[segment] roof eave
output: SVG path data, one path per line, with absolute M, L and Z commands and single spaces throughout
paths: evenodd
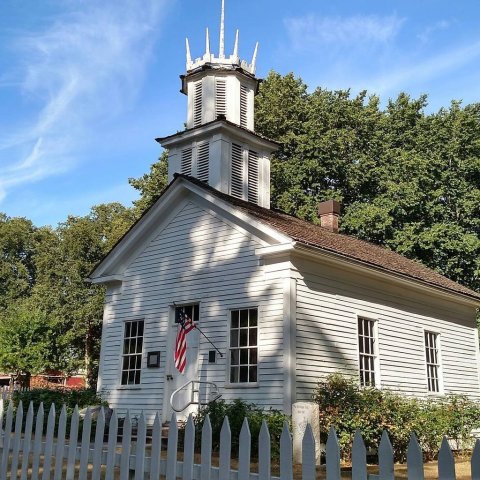
M 294 254 L 324 259 L 343 264 L 355 269 L 384 278 L 386 276 L 399 282 L 432 293 L 446 297 L 450 300 L 457 300 L 462 299 L 462 303 L 466 303 L 480 309 L 480 298 L 477 296 L 450 289 L 437 285 L 397 272 L 357 259 L 355 259 L 327 249 L 305 243 L 295 238 L 291 252 Z

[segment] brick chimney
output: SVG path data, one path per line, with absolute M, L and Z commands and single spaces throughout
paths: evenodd
M 320 220 L 321 226 L 337 234 L 339 230 L 339 219 L 341 208 L 340 202 L 333 200 L 330 200 L 319 203 L 318 208 L 318 213 Z

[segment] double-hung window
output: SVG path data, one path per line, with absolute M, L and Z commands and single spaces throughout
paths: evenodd
M 376 353 L 377 349 L 376 340 L 376 328 L 375 321 L 364 317 L 358 317 L 358 334 L 359 356 L 359 364 L 360 386 L 374 386 L 379 383 L 377 378 L 376 380 Z
M 141 374 L 142 354 L 143 346 L 144 324 L 144 320 L 138 320 L 136 321 L 127 321 L 124 325 L 124 334 L 123 347 L 122 362 L 121 385 L 133 385 L 140 384 Z
M 428 391 L 436 393 L 440 392 L 440 371 L 439 348 L 439 341 L 438 334 L 430 331 L 425 331 L 424 333 L 427 376 Z
M 230 383 L 234 384 L 239 383 L 256 383 L 258 376 L 258 308 L 250 308 L 248 309 L 231 310 L 230 347 Z

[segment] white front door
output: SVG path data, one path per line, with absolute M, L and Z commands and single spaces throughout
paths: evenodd
M 169 420 L 174 410 L 179 420 L 187 420 L 189 413 L 196 413 L 198 409 L 198 394 L 193 393 L 193 389 L 199 386 L 190 382 L 199 380 L 199 364 L 198 360 L 199 342 L 200 333 L 196 328 L 186 334 L 186 364 L 183 374 L 175 367 L 174 354 L 179 327 L 178 323 L 171 322 L 169 336 L 169 349 L 167 365 L 166 390 L 166 396 L 164 404 L 164 420 Z M 185 307 L 195 324 L 198 323 L 198 305 L 191 308 Z

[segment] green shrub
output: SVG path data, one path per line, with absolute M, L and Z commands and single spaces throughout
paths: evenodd
M 56 412 L 55 432 L 58 427 L 60 413 L 63 406 L 65 404 L 67 416 L 66 432 L 68 437 L 73 412 L 76 404 L 80 410 L 88 406 L 99 405 L 109 406 L 107 402 L 103 400 L 92 389 L 71 389 L 61 387 L 53 389 L 37 388 L 24 391 L 18 391 L 14 392 L 12 399 L 15 414 L 21 400 L 24 409 L 23 428 L 25 427 L 26 415 L 30 402 L 32 402 L 34 411 L 34 422 L 41 403 L 43 402 L 44 412 L 43 430 L 45 433 L 48 419 L 48 415 L 52 404 L 55 404 Z M 80 418 L 79 427 L 79 436 L 81 435 L 83 420 Z M 92 436 L 94 433 L 95 425 L 95 421 L 92 421 Z
M 257 457 L 258 451 L 258 436 L 264 419 L 266 422 L 270 433 L 271 441 L 271 453 L 274 458 L 279 457 L 279 448 L 280 438 L 284 422 L 289 421 L 289 417 L 281 412 L 273 409 L 265 410 L 255 405 L 236 399 L 232 403 L 228 403 L 223 400 L 218 400 L 210 403 L 200 410 L 199 414 L 194 417 L 196 435 L 197 449 L 200 445 L 201 437 L 201 432 L 207 413 L 209 416 L 212 428 L 212 446 L 214 451 L 218 451 L 220 443 L 220 434 L 223 423 L 225 417 L 228 417 L 231 431 L 232 445 L 232 454 L 235 455 L 238 451 L 239 442 L 238 441 L 244 418 L 247 418 L 251 435 L 251 452 L 253 457 Z
M 108 404 L 97 395 L 96 392 L 90 389 L 72 389 L 64 388 L 46 389 L 44 388 L 36 389 L 25 390 L 27 391 L 16 391 L 13 395 L 13 403 L 16 408 L 21 400 L 23 405 L 25 411 L 32 401 L 35 413 L 43 401 L 44 409 L 47 415 L 52 403 L 54 403 L 58 413 L 64 404 L 69 417 L 77 404 L 80 410 L 88 406 L 101 405 L 107 406 Z
M 326 441 L 329 428 L 333 425 L 337 433 L 342 456 L 346 459 L 350 457 L 353 438 L 356 428 L 361 431 L 367 451 L 377 451 L 383 430 L 387 431 L 395 453 L 395 460 L 400 461 L 405 460 L 411 432 L 415 432 L 427 460 L 433 458 L 439 449 L 443 436 L 456 440 L 459 447 L 466 448 L 472 446 L 471 430 L 480 426 L 480 404 L 471 400 L 464 396 L 450 396 L 438 399 L 422 400 L 397 394 L 389 391 L 372 388 L 363 388 L 352 378 L 336 374 L 332 374 L 319 382 L 312 396 L 319 406 L 321 441 Z

